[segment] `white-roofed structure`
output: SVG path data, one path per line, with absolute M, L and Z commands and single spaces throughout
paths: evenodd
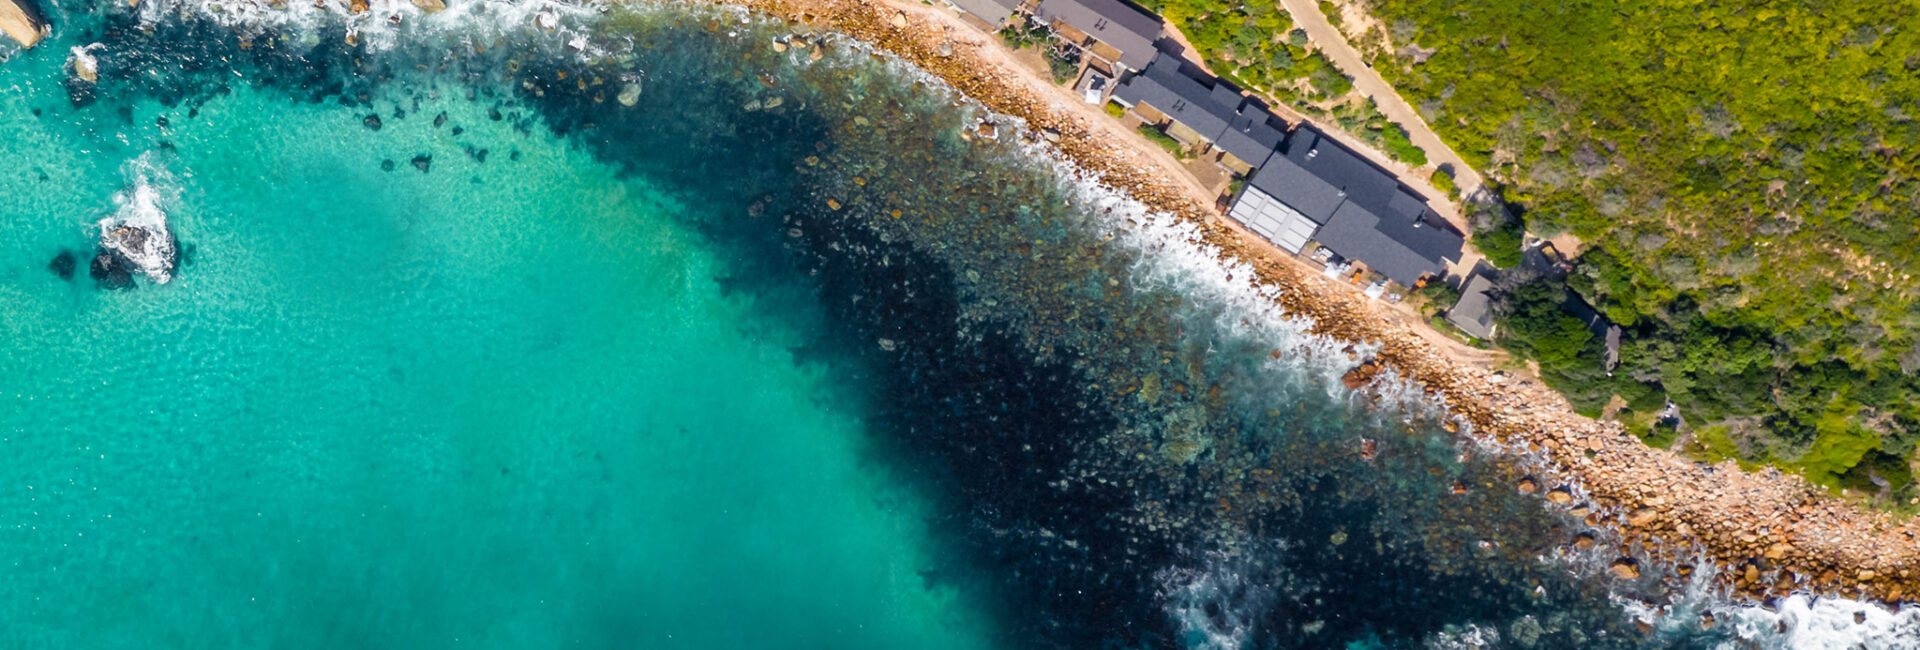
M 1303 214 L 1256 187 L 1249 185 L 1240 198 L 1231 208 L 1229 216 L 1250 228 L 1260 235 L 1291 253 L 1299 254 L 1320 225 Z

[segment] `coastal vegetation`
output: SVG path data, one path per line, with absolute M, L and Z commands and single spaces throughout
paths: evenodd
M 1325 124 L 1336 125 L 1397 160 L 1416 166 L 1427 164 L 1426 153 L 1411 143 L 1404 128 L 1388 120 L 1370 99 L 1354 91 L 1352 81 L 1311 44 L 1305 32 L 1295 28 L 1287 15 L 1275 2 L 1237 2 L 1229 5 L 1213 0 L 1149 0 L 1143 3 L 1178 28 L 1214 71 L 1240 87 L 1263 94 Z
M 1136 129 L 1138 133 L 1151 142 L 1159 146 L 1177 158 L 1185 159 L 1189 156 L 1184 146 L 1177 140 L 1168 135 L 1152 124 L 1141 124 Z
M 1920 318 L 1914 272 L 1920 265 L 1920 96 L 1920 6 L 1889 1 L 1680 5 L 1639 0 L 1599 4 L 1445 0 L 1372 0 L 1368 8 L 1380 24 L 1358 41 L 1381 71 L 1462 156 L 1500 184 L 1511 217 L 1479 220 L 1478 242 L 1499 267 L 1518 263 L 1517 231 L 1583 241 L 1569 272 L 1510 273 L 1499 298 L 1504 346 L 1539 363 L 1545 379 L 1590 414 L 1610 412 L 1653 444 L 1667 444 L 1703 460 L 1730 459 L 1797 470 L 1820 484 L 1878 495 L 1880 503 L 1912 504 L 1911 464 L 1920 431 Z M 1604 345 L 1580 315 L 1586 309 L 1621 327 L 1617 366 L 1607 372 Z

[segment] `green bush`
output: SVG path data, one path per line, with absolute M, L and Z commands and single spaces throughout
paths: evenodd
M 1149 124 L 1143 124 L 1136 128 L 1140 134 L 1169 152 L 1179 158 L 1187 157 L 1184 146 L 1172 137 L 1167 135 L 1156 126 Z
M 1045 28 L 1035 25 L 1021 23 L 1006 26 L 997 32 L 1003 43 L 1010 49 L 1017 50 L 1037 45 L 1046 42 L 1050 35 Z
M 1104 111 L 1112 117 L 1119 118 L 1124 116 L 1126 108 L 1117 103 L 1109 101 L 1104 106 Z
M 1523 260 L 1524 229 L 1522 225 L 1516 222 L 1508 221 L 1492 229 L 1475 234 L 1472 245 L 1495 267 L 1504 269 L 1518 266 Z
M 1427 164 L 1428 159 L 1424 151 L 1412 143 L 1406 130 L 1397 123 L 1387 122 L 1381 130 L 1381 134 L 1384 140 L 1384 147 L 1387 153 L 1396 159 L 1417 167 Z
M 1460 196 L 1453 174 L 1448 167 L 1443 166 L 1431 175 L 1429 180 L 1436 188 L 1446 193 L 1450 198 L 1458 200 Z
M 1073 81 L 1078 71 L 1078 58 L 1064 52 L 1059 48 L 1053 48 L 1048 50 L 1046 58 L 1053 81 L 1057 84 L 1064 84 Z

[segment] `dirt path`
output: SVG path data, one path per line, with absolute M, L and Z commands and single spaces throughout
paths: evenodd
M 1352 78 L 1356 89 L 1374 100 L 1383 114 L 1406 129 L 1413 144 L 1426 151 L 1431 165 L 1452 165 L 1457 186 L 1463 195 L 1469 195 L 1483 184 L 1482 177 L 1438 136 L 1411 105 L 1373 69 L 1320 10 L 1316 0 L 1280 0 L 1280 5 L 1291 14 L 1296 25 L 1305 31 L 1309 38 L 1338 69 Z M 1424 192 L 1432 188 L 1423 182 L 1412 185 Z M 1441 194 L 1436 203 L 1451 203 L 1450 199 Z
M 1624 550 L 1641 546 L 1671 567 L 1689 566 L 1702 552 L 1726 570 L 1714 574 L 1717 583 L 1750 598 L 1763 598 L 1797 591 L 1903 601 L 1920 592 L 1920 519 L 1899 519 L 1836 499 L 1798 477 L 1773 471 L 1745 473 L 1730 462 L 1706 468 L 1669 451 L 1648 447 L 1619 427 L 1576 415 L 1562 398 L 1536 382 L 1489 371 L 1486 353 L 1446 342 L 1403 306 L 1364 300 L 1353 286 L 1337 287 L 1304 262 L 1282 252 L 1221 216 L 1178 163 L 1115 120 L 1017 64 L 997 40 L 964 24 L 951 11 L 895 0 L 692 0 L 738 4 L 844 33 L 907 59 L 993 110 L 1026 118 L 1033 127 L 1057 133 L 1057 149 L 1091 175 L 1156 209 L 1200 225 L 1196 239 L 1254 267 L 1256 282 L 1287 288 L 1274 298 L 1287 312 L 1314 320 L 1313 332 L 1340 340 L 1379 342 L 1372 361 L 1349 373 L 1348 380 L 1363 384 L 1385 367 L 1445 400 L 1450 410 L 1474 428 L 1473 436 L 1529 450 L 1512 470 L 1515 483 L 1534 486 L 1544 505 L 1586 518 L 1586 525 L 1618 533 L 1603 543 L 1621 545 L 1614 572 L 1625 580 L 1640 573 Z M 1661 571 L 1655 579 L 1672 581 L 1678 574 Z

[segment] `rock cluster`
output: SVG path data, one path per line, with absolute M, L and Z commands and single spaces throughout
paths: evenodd
M 92 271 L 95 279 L 115 287 L 128 286 L 126 281 L 134 271 L 141 273 L 156 283 L 164 284 L 170 281 L 177 261 L 177 249 L 173 236 L 161 225 L 127 223 L 113 217 L 101 222 L 100 250 L 93 262 Z
M 26 48 L 34 47 L 49 33 L 50 27 L 29 0 L 0 0 L 0 30 Z
M 980 51 L 999 44 L 958 24 L 951 14 L 871 0 L 711 0 L 737 5 L 848 34 L 910 61 L 994 111 L 1019 117 L 1083 170 L 1149 206 L 1199 225 L 1201 241 L 1258 270 L 1256 282 L 1285 289 L 1271 293 L 1287 312 L 1313 320 L 1313 332 L 1341 340 L 1378 342 L 1378 350 L 1342 378 L 1351 387 L 1366 387 L 1386 369 L 1443 399 L 1471 436 L 1523 454 L 1527 468 L 1514 474 L 1511 485 L 1597 528 L 1615 530 L 1624 548 L 1644 548 L 1683 578 L 1692 572 L 1686 561 L 1700 550 L 1724 567 L 1715 578 L 1741 594 L 1760 598 L 1796 589 L 1901 602 L 1920 591 L 1920 521 L 1900 522 L 1829 496 L 1799 478 L 1774 471 L 1746 472 L 1730 463 L 1704 468 L 1671 452 L 1647 447 L 1615 425 L 1576 415 L 1563 399 L 1537 383 L 1510 377 L 1452 355 L 1419 334 L 1421 324 L 1363 298 L 1355 288 L 1324 279 L 1314 269 L 1221 216 L 1211 197 L 1179 179 L 1185 171 L 1116 143 L 1136 136 L 1063 107 L 1038 76 L 996 64 Z M 1625 556 L 1608 570 L 1621 579 L 1637 579 L 1647 567 Z M 1568 543 L 1573 548 L 1596 548 L 1596 535 L 1582 531 Z M 777 51 L 807 47 L 803 39 L 773 45 Z M 1452 493 L 1467 494 L 1470 486 L 1457 482 Z

